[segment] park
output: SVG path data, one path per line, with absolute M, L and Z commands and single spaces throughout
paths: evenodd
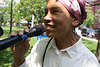
M 2 40 L 6 38 L 10 37 L 10 33 L 13 32 L 15 32 L 16 35 L 16 30 L 19 29 L 21 29 L 23 32 L 24 28 L 28 27 L 26 28 L 31 28 L 35 25 L 39 24 L 40 23 L 44 23 L 43 19 L 45 14 L 43 13 L 45 13 L 44 9 L 45 11 L 46 0 L 34 0 L 36 1 L 32 0 L 21 0 L 21 1 L 17 3 L 13 0 L 10 1 L 10 0 L 7 1 L 5 0 L 2 1 L 5 2 L 5 6 L 4 7 L 0 7 L 0 26 L 3 30 L 4 33 L 3 34 L 0 38 L 0 40 Z M 11 51 L 10 47 L 6 49 L 0 51 L 0 67 L 11 67 L 11 64 L 13 61 L 14 60 L 13 55 Z M 82 41 L 85 46 L 95 55 L 97 54 L 98 50 L 100 50 L 99 47 L 100 42 L 99 44 L 99 42 L 96 42 L 82 38 Z M 79 28 L 85 27 L 92 28 L 93 28 L 95 19 L 95 16 L 91 10 L 87 8 L 86 11 L 87 9 L 87 18 L 85 22 L 84 20 L 83 26 L 82 24 Z M 30 43 L 30 47 L 27 54 L 26 55 L 27 57 L 30 53 L 33 46 L 34 48 L 34 45 L 37 41 L 37 37 L 32 37 L 30 42 L 28 43 Z M 100 10 L 98 10 L 98 17 L 100 17 Z M 99 37 L 98 41 L 100 40 L 100 35 L 99 33 Z M 100 19 L 97 20 L 100 21 Z M 21 23 L 23 22 L 24 24 Z M 100 55 L 99 53 L 98 55 Z

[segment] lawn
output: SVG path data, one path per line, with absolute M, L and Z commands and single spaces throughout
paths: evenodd
M 7 48 L 7 49 L 0 51 L 0 67 L 12 67 L 10 66 L 12 61 L 13 61 L 13 55 L 10 49 L 11 48 Z M 95 54 L 96 54 L 97 42 L 90 41 L 83 39 L 82 40 L 84 45 L 88 48 L 90 49 L 88 50 L 90 50 Z M 0 39 L 4 38 L 5 36 L 6 38 L 9 32 L 9 27 L 5 26 L 1 27 L 3 28 L 4 32 L 3 36 L 0 37 Z M 30 53 L 31 49 L 37 40 L 36 41 L 36 37 L 32 37 L 30 43 L 30 48 L 27 54 L 28 55 Z M 14 27 L 12 28 L 13 32 L 16 32 L 15 29 L 16 31 L 17 27 Z M 22 30 L 26 27 L 18 27 Z
M 11 48 L 7 48 L 7 49 L 0 51 L 0 67 L 12 67 L 10 66 L 12 61 L 13 61 L 13 55 L 10 49 Z M 35 43 L 36 41 L 36 37 L 32 37 L 34 38 L 31 38 L 30 44 L 31 44 L 28 52 L 27 55 L 30 53 L 31 49 Z M 20 61 L 20 60 L 19 59 L 19 61 Z
M 10 28 L 9 26 L 2 26 L 2 27 L 4 31 L 3 35 L 0 37 L 0 39 L 3 38 L 8 37 L 9 32 Z M 13 26 L 12 28 L 12 32 L 15 32 L 16 34 L 16 30 L 19 29 L 23 30 L 26 26 L 22 26 L 18 27 Z
M 83 44 L 94 54 L 96 54 L 97 44 L 97 42 L 90 41 L 85 39 L 82 39 Z

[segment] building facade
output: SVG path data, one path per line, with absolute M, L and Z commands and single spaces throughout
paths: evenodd
M 95 16 L 94 25 L 94 29 L 96 29 L 100 28 L 100 20 L 99 22 L 100 17 L 98 17 L 98 12 L 100 9 L 100 0 L 95 1 L 91 2 L 94 4 L 92 4 L 93 8 L 93 12 Z
M 86 5 L 86 9 L 88 9 L 92 10 L 92 6 L 91 3 L 92 5 L 92 0 L 85 0 Z
M 100 0 L 85 0 L 86 4 L 86 9 L 91 9 L 89 10 L 93 11 L 94 15 L 95 15 L 94 24 L 93 28 L 96 29 L 100 28 L 100 23 L 98 19 L 99 19 L 98 15 L 98 11 L 100 8 Z

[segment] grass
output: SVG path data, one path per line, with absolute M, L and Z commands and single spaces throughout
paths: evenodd
M 11 63 L 13 60 L 13 55 L 10 49 L 11 48 L 7 48 L 7 49 L 0 51 L 0 67 L 11 67 Z M 0 37 L 0 39 L 4 38 L 8 36 L 10 27 L 6 26 L 2 26 L 3 30 L 4 30 L 4 34 Z M 32 37 L 30 42 L 29 43 L 31 44 L 28 52 L 26 56 L 30 53 L 31 49 L 34 45 L 37 40 L 36 41 L 36 37 Z M 13 27 L 12 28 L 12 32 L 15 32 L 16 34 L 17 27 Z M 22 30 L 26 27 L 18 27 L 18 28 Z
M 8 37 L 10 31 L 10 27 L 8 26 L 2 26 L 4 33 L 3 34 L 0 38 L 3 38 Z M 16 34 L 17 27 L 13 26 L 12 28 L 12 32 L 15 32 Z M 22 30 L 27 26 L 21 26 L 19 27 L 17 28 Z
M 11 67 L 11 62 L 12 62 L 14 58 L 13 59 L 13 55 L 10 49 L 11 48 L 7 48 L 7 49 L 0 51 L 0 67 Z M 26 56 L 29 55 L 30 51 L 31 53 L 31 49 L 34 45 L 36 41 L 36 37 L 31 38 L 31 41 L 28 43 L 30 43 L 30 47 Z M 20 61 L 20 60 L 19 59 L 19 61 Z
M 97 42 L 90 41 L 85 39 L 82 39 L 83 44 L 94 54 L 96 54 L 97 44 Z
M 7 49 L 0 51 L 0 67 L 11 67 L 11 63 L 13 60 L 13 55 L 10 49 L 11 48 L 7 48 Z M 96 54 L 97 42 L 90 41 L 88 40 L 82 39 L 84 45 L 88 48 L 90 49 L 88 50 L 90 50 L 95 54 Z M 30 42 L 28 43 L 30 43 L 30 47 L 28 52 L 26 56 L 30 54 L 28 53 L 30 53 L 32 48 L 37 40 L 36 41 L 36 37 L 32 37 Z M 0 38 L 0 39 L 6 37 L 8 35 L 9 31 L 9 27 L 8 26 L 4 26 L 2 27 L 4 31 L 3 37 L 2 35 Z M 13 32 L 17 32 L 15 30 L 18 28 L 16 27 L 11 28 L 13 29 Z M 22 30 L 26 27 L 18 27 Z

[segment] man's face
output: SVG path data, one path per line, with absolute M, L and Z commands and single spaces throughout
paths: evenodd
M 67 9 L 60 3 L 55 0 L 49 0 L 46 6 L 45 10 L 45 14 L 44 21 L 46 29 L 46 33 L 48 37 L 58 37 L 62 36 L 67 35 L 67 34 L 72 32 L 72 22 L 73 22 L 72 18 L 69 13 Z

